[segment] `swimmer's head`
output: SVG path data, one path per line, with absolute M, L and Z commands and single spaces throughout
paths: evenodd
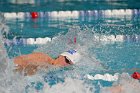
M 65 60 L 68 62 L 72 62 L 74 64 L 78 62 L 79 62 L 81 56 L 80 55 L 76 50 L 69 50 L 65 52 L 64 52 L 61 54 L 60 55 L 65 57 Z

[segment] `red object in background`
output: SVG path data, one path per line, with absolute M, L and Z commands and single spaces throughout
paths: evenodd
M 133 78 L 136 79 L 140 79 L 140 73 L 138 72 L 134 72 L 132 75 Z
M 76 45 L 76 37 L 74 37 L 74 42 Z
M 36 12 L 31 12 L 31 17 L 35 19 L 36 18 L 38 18 L 38 13 Z

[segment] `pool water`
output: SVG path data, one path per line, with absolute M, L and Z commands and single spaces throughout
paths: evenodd
M 31 77 L 25 77 L 20 76 L 21 82 L 24 82 L 24 84 L 16 83 L 18 85 L 22 85 L 21 90 L 19 87 L 20 93 L 22 89 L 22 93 L 59 93 L 104 93 L 105 91 L 101 92 L 102 88 L 113 86 L 114 82 L 112 82 L 101 80 L 91 80 L 85 77 L 87 74 L 92 75 L 101 74 L 103 75 L 107 73 L 114 75 L 115 73 L 119 73 L 121 77 L 119 81 L 115 81 L 116 84 L 121 81 L 126 82 L 123 77 L 129 77 L 134 71 L 129 70 L 131 69 L 140 67 L 140 19 L 140 12 L 137 3 L 135 7 L 130 5 L 132 1 L 127 2 L 123 1 L 123 5 L 122 3 L 113 1 L 115 2 L 110 5 L 114 6 L 113 8 L 107 7 L 108 3 L 104 2 L 102 7 L 90 7 L 84 8 L 84 5 L 79 5 L 79 9 L 74 9 L 71 7 L 66 7 L 67 10 L 55 7 L 57 10 L 43 8 L 43 3 L 36 4 L 37 8 L 33 6 L 28 5 L 20 5 L 10 4 L 11 11 L 9 7 L 8 9 L 1 8 L 2 14 L 5 18 L 5 22 L 9 29 L 8 33 L 4 32 L 3 34 L 5 47 L 8 53 L 8 56 L 12 59 L 16 56 L 23 54 L 27 54 L 31 53 L 35 51 L 40 52 L 47 53 L 53 57 L 57 57 L 61 53 L 68 49 L 75 48 L 84 54 L 83 55 L 82 62 L 77 64 L 77 65 L 64 68 L 56 68 L 52 69 L 48 72 L 40 71 L 35 75 Z M 39 15 L 39 18 L 35 19 L 31 18 L 30 11 L 35 8 Z M 13 82 L 18 80 L 17 77 L 12 75 L 8 76 L 13 78 L 11 79 L 8 78 L 7 82 Z M 18 92 L 14 85 L 12 93 Z M 76 36 L 76 45 L 73 40 Z M 128 75 L 122 74 L 123 72 L 130 74 Z M 15 7 L 19 7 L 20 9 L 15 10 Z M 89 2 L 89 4 L 93 5 L 93 2 Z M 29 7 L 29 10 L 25 9 L 25 7 Z M 6 2 L 5 4 L 7 5 L 10 3 Z M 97 63 L 100 61 L 101 65 Z M 1 3 L 2 6 L 5 3 Z M 57 3 L 61 5 L 63 3 Z M 131 7 L 131 9 L 127 7 Z

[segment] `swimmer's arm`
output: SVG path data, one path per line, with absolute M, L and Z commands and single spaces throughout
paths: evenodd
M 47 63 L 52 64 L 52 63 L 54 59 L 52 59 L 49 55 L 39 52 L 35 52 L 27 55 L 22 55 L 14 58 L 14 63 L 18 65 L 25 66 L 30 63 L 31 65 L 31 63 L 35 65 L 41 65 L 43 63 Z
M 44 68 L 45 70 L 48 66 L 48 64 L 53 64 L 54 60 L 55 59 L 52 59 L 49 55 L 39 52 L 35 52 L 27 55 L 22 55 L 14 58 L 14 62 L 16 65 L 15 66 L 15 70 L 13 71 L 18 72 L 23 72 L 25 76 L 26 75 L 32 75 L 36 73 L 39 68 Z

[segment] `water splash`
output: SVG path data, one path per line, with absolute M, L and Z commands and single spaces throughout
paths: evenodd
M 131 77 L 128 73 L 123 73 L 121 74 L 120 75 L 119 80 L 113 83 L 113 86 L 109 87 L 102 87 L 101 89 L 101 93 L 111 93 L 110 89 L 111 91 L 111 89 L 118 90 L 120 89 L 119 86 L 120 88 L 121 86 L 121 92 L 126 93 L 139 93 L 140 89 L 140 85 L 139 81 L 132 78 Z M 114 92 L 117 93 L 121 93 L 119 92 Z
M 0 36 L 1 40 L 0 43 L 1 47 L 0 56 L 1 71 L 0 72 L 1 76 L 0 83 L 0 92 L 3 93 L 34 93 L 36 92 L 45 93 L 49 91 L 51 92 L 54 91 L 67 92 L 69 89 L 70 86 L 71 88 L 72 89 L 68 92 L 71 93 L 91 93 L 91 89 L 84 83 L 84 80 L 80 80 L 79 81 L 80 77 L 78 73 L 79 72 L 81 72 L 80 70 L 78 71 L 78 67 L 77 70 L 65 70 L 63 69 L 70 69 L 68 68 L 62 68 L 63 70 L 63 73 L 61 73 L 58 67 L 58 72 L 57 77 L 61 76 L 63 74 L 63 75 L 62 79 L 66 78 L 64 82 L 62 83 L 57 83 L 56 85 L 52 86 L 47 83 L 44 81 L 42 73 L 40 73 L 41 71 L 37 72 L 39 73 L 31 77 L 25 76 L 21 74 L 17 73 L 16 73 L 13 71 L 14 67 L 13 60 L 8 58 L 6 50 L 4 46 L 3 37 L 1 33 Z M 44 51 L 48 52 L 46 49 L 50 49 L 50 47 L 51 48 L 53 52 L 50 52 L 50 50 L 49 51 L 49 54 L 53 53 L 52 54 L 56 55 L 53 57 L 55 57 L 60 54 L 58 54 L 58 53 L 62 52 L 64 48 L 66 50 L 70 48 L 74 48 L 79 49 L 77 48 L 81 45 L 76 44 L 74 45 L 72 41 L 69 45 L 66 45 L 67 40 L 66 38 L 70 36 L 66 35 L 60 35 L 56 37 L 55 38 L 51 43 L 47 45 L 43 51 L 46 50 Z M 57 48 L 59 44 L 59 47 L 56 52 L 52 49 L 56 49 L 56 46 Z M 39 91 L 39 86 L 41 86 L 43 87 L 42 90 Z M 40 52 L 42 48 L 42 45 L 39 49 Z M 57 68 L 54 68 L 53 70 L 57 71 Z M 92 91 L 94 91 L 94 88 L 92 88 Z M 79 51 L 81 50 L 82 52 L 82 47 Z M 75 68 L 77 67 L 71 67 L 73 68 L 71 69 Z M 42 83 L 37 83 L 37 82 L 41 82 Z M 69 38 L 72 39 L 73 37 Z M 74 72 L 76 71 L 78 72 Z M 47 84 L 47 88 L 46 86 Z M 62 88 L 63 86 L 63 90 Z M 76 34 L 75 35 L 76 37 Z M 52 46 L 54 47 L 51 47 Z M 72 74 L 69 74 L 70 73 Z M 52 83 L 52 80 L 51 81 Z M 35 84 L 32 84 L 33 83 Z M 38 85 L 39 84 L 41 85 Z M 55 89 L 57 90 L 54 90 Z
M 64 83 L 59 83 L 51 87 L 47 84 L 45 86 L 44 91 L 43 89 L 44 93 L 49 93 L 47 92 L 52 93 L 92 93 L 96 90 L 94 88 L 90 89 L 92 88 L 88 86 L 81 80 L 74 79 L 68 78 L 66 78 Z
M 13 60 L 8 58 L 7 52 L 4 46 L 4 42 L 3 42 L 4 40 L 3 35 L 6 31 L 6 33 L 10 30 L 8 30 L 6 25 L 4 24 L 4 20 L 2 20 L 0 24 L 0 77 L 1 75 L 0 82 L 0 93 L 22 93 L 24 91 L 25 85 L 26 83 L 24 79 L 25 79 L 23 75 L 21 75 L 14 73 L 13 68 L 14 70 L 14 67 Z M 1 16 L 0 18 L 4 18 L 2 17 L 4 16 L 0 15 Z
M 37 49 L 34 51 L 42 52 L 46 53 L 55 58 L 65 51 L 69 50 L 70 49 L 74 49 L 78 50 L 79 53 L 80 51 L 81 57 L 82 55 L 80 62 L 76 64 L 75 68 L 74 66 L 75 71 L 82 70 L 84 67 L 84 72 L 80 71 L 80 72 L 85 73 L 83 72 L 88 73 L 92 71 L 99 70 L 103 70 L 106 68 L 101 64 L 100 64 L 99 60 L 96 59 L 96 57 L 93 52 L 90 51 L 90 47 L 91 48 L 98 46 L 97 42 L 94 41 L 94 35 L 92 31 L 88 29 L 83 29 L 78 26 L 75 26 L 70 28 L 67 34 L 64 34 L 66 35 L 61 34 L 53 38 L 52 37 L 52 41 L 46 45 L 41 46 Z M 75 39 L 76 37 L 76 41 L 75 43 Z

